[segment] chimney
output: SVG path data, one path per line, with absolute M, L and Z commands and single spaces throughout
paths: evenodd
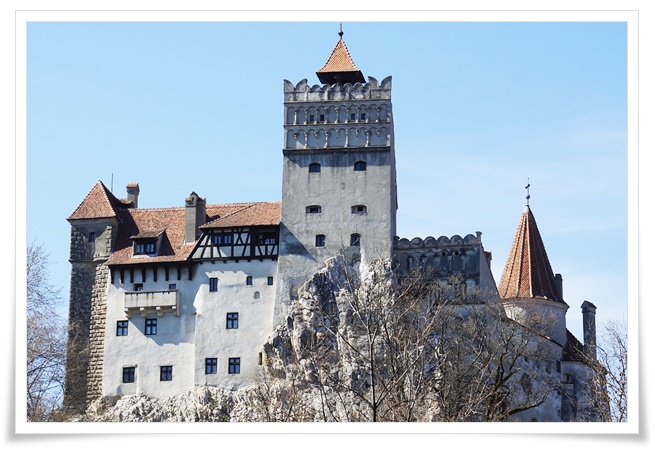
M 596 324 L 595 322 L 596 306 L 585 300 L 581 306 L 583 317 L 584 354 L 588 357 L 596 359 L 597 355 L 596 350 Z
M 559 274 L 555 274 L 555 284 L 558 291 L 558 293 L 561 299 L 563 299 L 564 298 L 563 293 L 563 280 L 562 275 L 558 273 Z
M 131 202 L 132 202 L 133 206 L 132 207 L 136 209 L 138 206 L 139 184 L 135 182 L 132 182 L 127 184 L 127 200 Z
M 200 226 L 206 223 L 206 218 L 205 199 L 201 198 L 193 191 L 185 200 L 185 243 L 191 243 L 195 242 Z

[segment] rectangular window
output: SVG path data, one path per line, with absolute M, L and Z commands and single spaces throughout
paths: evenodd
M 122 382 L 125 383 L 134 383 L 135 381 L 135 367 L 123 367 L 122 371 Z
M 267 284 L 270 286 L 273 285 L 273 277 L 271 276 L 269 276 L 267 280 Z
M 351 113 L 350 115 L 350 119 L 351 121 L 355 121 L 356 116 L 355 113 Z
M 246 279 L 246 284 L 250 286 L 253 284 L 252 277 L 253 276 L 247 276 Z
M 228 373 L 231 374 L 239 374 L 240 372 L 240 358 L 229 358 L 228 369 Z
M 360 120 L 363 121 L 366 119 L 366 115 L 365 113 L 361 113 L 360 116 Z
M 135 255 L 142 254 L 155 254 L 155 249 L 156 249 L 154 241 L 148 241 L 144 242 L 135 242 L 134 247 L 134 253 Z
M 217 358 L 206 358 L 205 361 L 205 374 L 213 374 L 217 373 Z
M 231 312 L 233 313 L 227 313 L 226 318 L 226 328 L 229 329 L 237 329 L 238 327 L 238 318 L 239 314 L 235 312 Z
M 89 235 L 89 241 L 90 243 L 94 243 L 96 239 L 96 235 L 95 232 L 90 232 Z
M 263 233 L 258 236 L 258 245 L 275 245 L 277 242 L 277 234 L 273 233 Z
M 324 247 L 325 245 L 325 239 L 326 239 L 325 235 L 319 234 L 320 235 L 316 235 L 316 239 L 315 243 L 316 247 Z
M 351 236 L 351 240 L 350 245 L 353 246 L 360 246 L 361 238 L 359 234 L 352 234 Z
M 171 381 L 172 379 L 172 366 L 160 366 L 160 381 Z
M 145 335 L 156 335 L 157 333 L 157 320 L 156 318 L 152 318 L 150 319 L 146 319 L 145 322 Z
M 218 278 L 210 278 L 209 281 L 209 291 L 212 292 L 216 292 L 218 287 Z
M 320 114 L 319 117 L 319 122 L 324 122 L 325 120 L 325 116 L 324 114 Z
M 126 320 L 119 320 L 121 321 L 117 321 L 116 334 L 116 336 L 127 336 L 128 334 L 128 321 Z
M 143 291 L 143 283 L 135 283 L 133 287 L 133 290 L 136 291 Z
M 312 122 L 313 123 L 315 119 L 315 118 L 314 114 L 310 114 L 309 117 L 309 122 Z
M 228 245 L 232 243 L 232 234 L 230 233 L 222 233 L 220 234 L 213 234 L 212 237 L 212 243 L 215 245 Z
M 170 289 L 168 290 L 174 290 L 176 289 L 176 285 L 175 283 L 171 283 L 168 288 Z

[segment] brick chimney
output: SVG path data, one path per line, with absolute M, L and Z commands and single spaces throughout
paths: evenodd
M 206 218 L 205 199 L 201 198 L 194 191 L 185 200 L 185 243 L 191 243 L 195 242 L 197 236 L 201 225 L 205 224 Z
M 590 302 L 584 301 L 582 305 L 581 304 L 583 319 L 584 354 L 588 357 L 596 359 L 597 355 L 596 350 L 596 324 L 595 322 L 596 306 Z
M 136 209 L 137 207 L 138 209 L 138 197 L 140 189 L 139 188 L 139 184 L 136 182 L 130 182 L 132 183 L 128 183 L 126 188 L 127 190 L 127 200 L 131 202 L 132 202 L 133 206 L 132 207 Z

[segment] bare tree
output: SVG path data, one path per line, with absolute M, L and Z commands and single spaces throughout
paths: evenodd
M 27 249 L 27 392 L 27 421 L 48 421 L 53 411 L 60 406 L 62 398 L 65 367 L 66 343 L 66 329 L 64 321 L 56 311 L 62 299 L 60 291 L 51 284 L 49 277 L 49 255 L 41 244 L 31 243 Z
M 301 289 L 285 326 L 279 328 L 278 336 L 266 347 L 268 366 L 296 392 L 310 389 L 319 400 L 313 412 L 314 421 L 489 421 L 511 420 L 513 416 L 541 405 L 555 389 L 556 375 L 536 380 L 527 369 L 527 361 L 538 357 L 534 335 L 507 318 L 498 298 L 466 285 L 458 276 L 440 280 L 428 273 L 416 271 L 397 278 L 386 261 L 372 261 L 361 272 L 345 263 L 345 258 L 335 258 Z M 292 408 L 291 396 L 287 394 L 288 408 Z M 305 409 L 305 417 L 313 415 Z M 260 400 L 267 402 L 265 394 Z

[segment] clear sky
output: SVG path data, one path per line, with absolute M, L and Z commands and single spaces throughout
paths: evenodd
M 627 140 L 627 25 L 623 22 L 360 22 L 343 20 L 344 39 L 354 61 L 366 77 L 393 77 L 392 99 L 394 116 L 398 190 L 398 236 L 407 238 L 474 234 L 481 230 L 484 248 L 493 253 L 492 270 L 498 284 L 525 201 L 525 185 L 530 181 L 530 201 L 554 272 L 563 274 L 568 328 L 582 340 L 580 304 L 587 299 L 597 305 L 599 322 L 627 313 L 627 282 L 628 153 Z M 323 65 L 338 39 L 339 20 L 326 22 L 165 22 L 32 22 L 27 27 L 27 240 L 42 243 L 51 254 L 53 279 L 67 296 L 70 272 L 68 260 L 70 226 L 66 220 L 99 179 L 123 198 L 127 182 L 140 183 L 139 208 L 183 206 L 185 197 L 193 190 L 213 204 L 281 199 L 283 81 L 318 83 L 315 71 Z

